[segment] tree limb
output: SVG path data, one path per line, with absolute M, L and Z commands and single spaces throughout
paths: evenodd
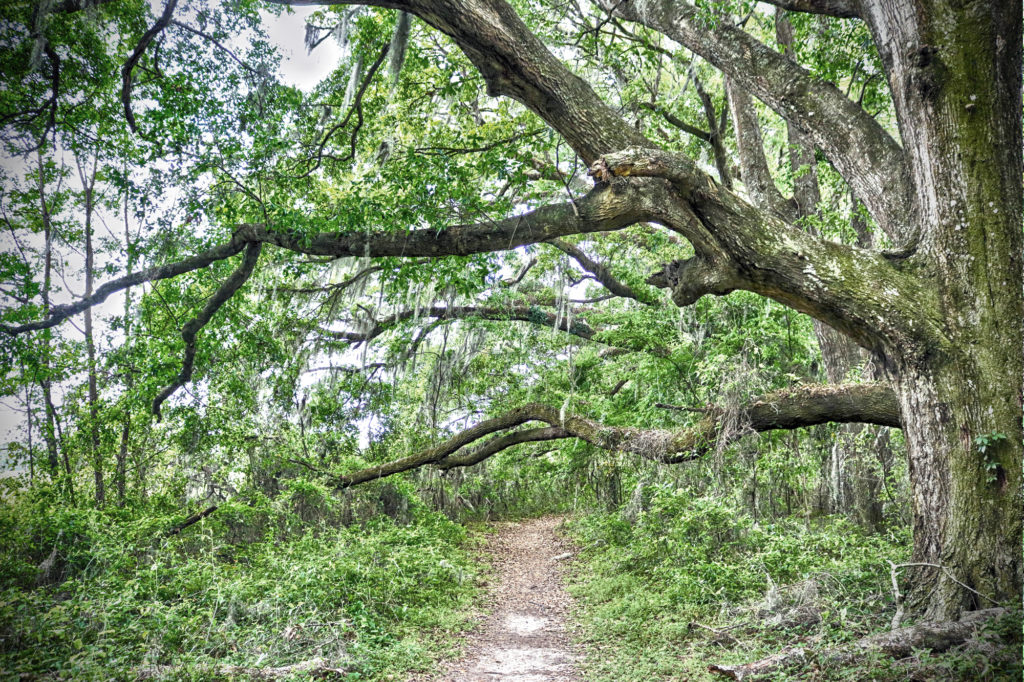
M 491 96 L 509 96 L 525 105 L 555 129 L 587 164 L 593 163 L 602 153 L 632 145 L 653 145 L 599 98 L 587 83 L 569 70 L 529 29 L 505 0 L 483 0 L 476 2 L 459 0 L 272 0 L 279 4 L 296 6 L 365 4 L 409 11 L 452 38 L 481 73 Z
M 148 47 L 155 38 L 159 34 L 167 27 L 170 22 L 178 0 L 167 0 L 163 13 L 138 42 L 133 52 L 122 67 L 122 86 L 121 97 L 127 123 L 133 132 L 138 132 L 134 115 L 131 107 L 132 71 L 142 57 Z
M 719 439 L 734 440 L 748 432 L 798 428 L 831 422 L 862 422 L 896 427 L 900 426 L 899 407 L 894 393 L 887 385 L 880 383 L 804 386 L 767 395 L 729 414 L 731 424 L 736 425 L 727 432 L 723 431 L 724 408 L 711 408 L 697 426 L 680 430 L 648 429 L 608 426 L 584 417 L 567 415 L 552 407 L 537 403 L 528 404 L 464 430 L 438 445 L 400 459 L 370 467 L 338 477 L 335 482 L 342 489 L 428 465 L 445 467 L 466 466 L 480 461 L 518 442 L 574 437 L 606 450 L 636 453 L 653 461 L 671 464 L 700 459 Z M 496 438 L 479 448 L 460 455 L 454 455 L 460 449 L 487 435 L 519 426 L 530 421 L 544 422 L 558 430 L 532 429 Z
M 517 431 L 492 439 L 486 443 L 465 453 L 457 455 L 451 455 L 437 462 L 436 467 L 442 470 L 448 470 L 458 467 L 472 466 L 512 446 L 527 442 L 548 441 L 573 437 L 570 433 L 559 427 L 550 426 L 539 428 Z
M 897 242 L 909 221 L 908 211 L 913 204 L 910 177 L 903 149 L 864 109 L 851 101 L 833 84 L 816 78 L 802 66 L 758 41 L 743 30 L 723 20 L 711 31 L 701 21 L 692 5 L 682 2 L 668 3 L 661 0 L 631 0 L 625 3 L 602 0 L 602 4 L 616 15 L 637 22 L 662 33 L 703 57 L 782 116 L 809 134 L 815 146 L 821 149 L 865 203 L 878 224 Z
M 618 230 L 648 218 L 659 199 L 658 192 L 620 185 L 598 187 L 572 203 L 545 206 L 530 212 L 502 220 L 452 226 L 446 228 L 369 234 L 364 233 L 323 232 L 307 237 L 298 233 L 271 230 L 261 224 L 239 225 L 230 241 L 184 260 L 132 273 L 103 284 L 93 295 L 63 306 L 53 306 L 46 319 L 17 325 L 0 325 L 0 332 L 13 335 L 54 327 L 66 319 L 102 302 L 112 294 L 142 283 L 170 278 L 199 269 L 237 254 L 249 243 L 267 243 L 308 255 L 336 257 L 423 257 L 460 256 L 504 250 L 570 235 Z
M 607 289 L 617 296 L 636 300 L 647 305 L 656 305 L 657 299 L 644 292 L 638 292 L 617 279 L 606 266 L 591 259 L 582 249 L 561 239 L 553 239 L 548 242 L 577 261 L 582 268 L 593 275 Z
M 196 317 L 185 324 L 180 333 L 186 345 L 181 370 L 175 380 L 159 392 L 152 403 L 152 413 L 160 420 L 162 403 L 187 382 L 191 380 L 196 352 L 196 336 L 225 302 L 231 298 L 252 275 L 263 245 L 256 243 L 248 243 L 246 247 L 243 261 L 235 271 L 225 280 Z
M 707 293 L 722 294 L 741 288 L 770 297 L 789 307 L 808 314 L 836 328 L 868 349 L 878 349 L 902 336 L 903 342 L 924 342 L 941 348 L 948 344 L 934 291 L 927 289 L 921 281 L 898 270 L 881 254 L 826 240 L 793 227 L 769 213 L 760 210 L 710 180 L 687 156 L 662 150 L 634 148 L 610 154 L 592 166 L 590 173 L 605 182 L 617 177 L 661 177 L 671 182 L 675 190 L 662 205 L 658 221 L 686 236 L 694 246 L 698 258 L 681 262 L 674 285 L 676 303 L 683 305 Z
M 707 143 L 711 143 L 713 135 L 709 132 L 687 123 L 656 103 L 646 102 L 640 102 L 639 106 L 662 116 L 666 122 L 683 131 Z
M 747 93 L 729 77 L 725 77 L 725 88 L 729 95 L 730 105 L 736 137 L 742 177 L 745 187 L 754 204 L 764 209 L 774 211 L 780 218 L 793 225 L 798 217 L 794 205 L 785 199 L 774 183 L 764 151 L 763 140 L 757 114 Z
M 825 15 L 840 18 L 860 18 L 860 5 L 859 0 L 761 0 L 771 5 L 790 11 Z

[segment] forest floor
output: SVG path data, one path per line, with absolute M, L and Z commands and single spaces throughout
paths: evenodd
M 485 549 L 493 564 L 494 576 L 489 587 L 487 607 L 490 613 L 480 627 L 467 637 L 464 656 L 447 664 L 435 680 L 439 682 L 472 682 L 506 680 L 517 682 L 567 681 L 581 679 L 575 663 L 582 657 L 570 642 L 565 626 L 571 600 L 564 587 L 562 576 L 566 561 L 570 557 L 571 545 L 557 531 L 563 520 L 556 515 L 527 520 L 496 524 L 496 534 L 489 540 Z

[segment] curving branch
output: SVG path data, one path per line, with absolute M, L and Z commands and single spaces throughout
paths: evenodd
M 633 428 L 608 426 L 583 417 L 566 415 L 555 408 L 537 403 L 528 404 L 478 424 L 433 447 L 394 461 L 370 467 L 338 477 L 335 482 L 338 487 L 346 488 L 429 465 L 445 468 L 475 464 L 516 443 L 574 437 L 606 450 L 634 453 L 653 461 L 671 464 L 700 459 L 715 443 L 732 441 L 748 433 L 782 429 L 792 429 L 832 422 L 858 422 L 900 427 L 899 405 L 892 389 L 881 383 L 805 386 L 773 393 L 733 410 L 716 407 L 710 408 L 696 427 L 675 430 Z M 459 450 L 490 434 L 517 427 L 532 421 L 546 422 L 550 427 L 514 432 L 494 439 L 473 450 L 460 454 Z M 724 428 L 726 422 L 732 427 Z
M 661 0 L 632 0 L 625 2 L 602 0 L 602 4 L 615 15 L 642 24 L 667 36 L 707 60 L 786 119 L 808 134 L 816 147 L 821 149 L 859 196 L 864 197 L 865 204 L 880 226 L 898 243 L 910 221 L 912 185 L 904 152 L 896 140 L 860 106 L 846 97 L 834 84 L 816 78 L 802 66 L 760 42 L 743 30 L 723 20 L 712 30 L 708 29 L 693 6 L 685 2 L 668 3 Z
M 512 432 L 492 439 L 482 445 L 462 454 L 448 456 L 436 463 L 436 468 L 443 470 L 449 470 L 453 468 L 472 466 L 508 448 L 521 443 L 545 441 L 564 439 L 573 437 L 570 433 L 559 427 L 551 426 Z
M 645 292 L 635 290 L 617 279 L 606 266 L 593 260 L 580 248 L 561 239 L 553 239 L 548 242 L 574 259 L 586 271 L 590 273 L 609 291 L 617 296 L 636 300 L 647 305 L 657 305 L 658 299 Z
M 233 296 L 252 275 L 260 254 L 262 245 L 258 243 L 250 243 L 246 245 L 243 261 L 235 271 L 225 280 L 196 317 L 185 324 L 180 333 L 186 345 L 181 370 L 175 380 L 160 391 L 153 401 L 152 411 L 159 421 L 161 417 L 161 404 L 179 388 L 192 379 L 196 350 L 196 336 L 223 304 Z
M 722 294 L 739 288 L 759 293 L 835 327 L 867 349 L 880 348 L 895 341 L 932 344 L 944 348 L 949 342 L 939 318 L 938 300 L 920 281 L 895 267 L 881 254 L 819 238 L 789 225 L 772 214 L 757 209 L 712 181 L 686 155 L 660 150 L 633 148 L 610 154 L 592 166 L 590 173 L 605 182 L 620 177 L 659 177 L 668 180 L 676 191 L 673 201 L 667 201 L 659 220 L 686 236 L 693 243 L 698 259 L 680 269 L 675 284 L 691 291 L 674 298 L 691 302 L 707 293 Z
M 122 68 L 122 86 L 121 97 L 127 123 L 133 132 L 137 132 L 136 121 L 131 107 L 132 71 L 141 59 L 150 44 L 170 23 L 178 0 L 168 0 L 162 14 L 139 41 L 134 50 Z

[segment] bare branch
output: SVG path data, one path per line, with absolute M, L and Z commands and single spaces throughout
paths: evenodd
M 779 671 L 789 666 L 806 661 L 809 654 L 814 654 L 813 659 L 817 664 L 848 665 L 873 653 L 882 653 L 897 659 L 908 657 L 923 649 L 935 652 L 941 652 L 963 643 L 978 634 L 986 623 L 1009 612 L 1003 607 L 966 612 L 960 620 L 940 623 L 925 622 L 864 638 L 832 650 L 810 652 L 801 647 L 789 647 L 779 653 L 756 662 L 738 665 L 709 665 L 710 671 L 734 680 L 742 680 L 748 677 L 758 677 Z
M 159 421 L 161 417 L 160 410 L 162 403 L 187 382 L 191 380 L 196 352 L 196 335 L 206 325 L 221 306 L 234 295 L 251 276 L 258 260 L 262 245 L 258 243 L 248 243 L 246 247 L 243 261 L 235 271 L 225 280 L 196 317 L 185 324 L 181 331 L 185 346 L 182 368 L 174 382 L 162 389 L 153 401 L 152 411 Z
M 640 102 L 639 106 L 660 115 L 669 123 L 675 127 L 707 143 L 711 143 L 712 139 L 712 133 L 687 123 L 656 103 L 646 102 Z

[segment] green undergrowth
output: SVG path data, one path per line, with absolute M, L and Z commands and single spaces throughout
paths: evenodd
M 851 667 L 817 663 L 813 655 L 888 629 L 894 611 L 889 563 L 906 562 L 910 546 L 907 532 L 869 533 L 841 518 L 797 519 L 755 523 L 742 508 L 720 499 L 694 497 L 682 491 L 663 487 L 656 489 L 648 509 L 628 522 L 618 513 L 601 512 L 577 518 L 568 525 L 569 533 L 582 549 L 570 578 L 585 655 L 585 679 L 594 681 L 663 680 L 711 681 L 725 679 L 708 671 L 709 664 L 732 665 L 757 661 L 795 645 L 813 652 L 805 664 L 761 679 L 790 680 L 1021 680 L 1019 616 L 1002 624 L 1017 651 L 1005 660 L 960 651 L 936 656 L 923 651 L 912 661 L 894 661 L 872 656 Z
M 468 606 L 476 595 L 480 566 L 474 559 L 475 535 L 438 513 L 417 507 L 406 525 L 381 516 L 348 528 L 300 521 L 284 499 L 225 503 L 206 519 L 169 538 L 163 535 L 185 517 L 7 505 L 0 507 L 0 536 L 3 588 L 0 597 L 0 679 L 133 679 L 148 666 L 157 666 L 157 679 L 194 680 L 225 679 L 216 666 L 281 667 L 321 658 L 326 666 L 345 670 L 330 679 L 405 679 L 411 670 L 430 669 L 431 661 L 453 649 L 455 635 L 468 625 Z M 50 546 L 62 577 L 55 585 L 35 586 L 40 545 L 44 555 Z

